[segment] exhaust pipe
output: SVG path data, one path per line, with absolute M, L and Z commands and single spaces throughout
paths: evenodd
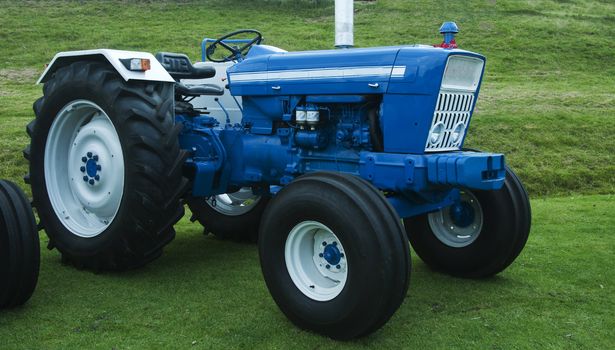
M 353 0 L 335 0 L 335 48 L 350 48 L 354 46 L 353 29 Z

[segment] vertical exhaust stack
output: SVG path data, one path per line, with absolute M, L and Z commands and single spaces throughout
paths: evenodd
M 354 46 L 353 29 L 353 0 L 335 0 L 335 48 L 349 48 Z

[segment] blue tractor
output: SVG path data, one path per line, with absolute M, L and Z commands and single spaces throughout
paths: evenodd
M 525 245 L 530 229 L 530 206 L 524 186 L 505 162 L 504 155 L 463 149 L 463 145 L 478 96 L 486 60 L 479 54 L 454 48 L 455 24 L 443 26 L 446 44 L 438 47 L 420 45 L 293 52 L 262 44 L 262 34 L 253 30 L 238 31 L 209 42 L 203 51 L 208 61 L 194 64 L 184 54 L 96 50 L 57 53 L 41 77 L 44 95 L 34 103 L 35 119 L 26 127 L 32 143 L 23 151 L 31 166 L 25 181 L 31 184 L 34 202 L 51 247 L 59 250 L 65 260 L 78 266 L 98 270 L 135 268 L 154 260 L 175 236 L 173 226 L 184 214 L 184 204 L 189 205 L 195 219 L 220 238 L 257 241 L 264 279 L 278 307 L 296 325 L 340 340 L 367 335 L 384 325 L 405 299 L 410 277 L 409 241 L 420 258 L 432 268 L 456 276 L 479 278 L 497 274 L 511 264 Z

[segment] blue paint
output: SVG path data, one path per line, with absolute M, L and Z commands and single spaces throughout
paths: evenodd
M 330 245 L 325 246 L 323 253 L 324 259 L 331 265 L 336 265 L 340 262 L 341 258 L 341 253 L 337 246 L 333 244 L 328 244 Z
M 222 125 L 206 115 L 198 116 L 176 115 L 176 121 L 183 124 L 179 145 L 188 152 L 185 175 L 192 180 L 192 196 L 210 196 L 246 186 L 262 189 L 280 188 L 303 174 L 318 171 L 335 171 L 359 176 L 391 195 L 387 197 L 402 218 L 417 215 L 452 205 L 459 200 L 459 189 L 496 190 L 502 187 L 505 173 L 505 160 L 503 154 L 454 151 L 446 152 L 424 153 L 446 65 L 451 56 L 458 55 L 485 60 L 482 55 L 462 50 L 452 50 L 423 46 L 406 46 L 322 51 L 288 52 L 267 45 L 256 45 L 243 60 L 228 69 L 229 90 L 233 96 L 242 96 L 242 125 Z M 325 243 L 323 255 L 332 266 L 337 266 L 336 246 Z M 297 113 L 311 112 L 319 112 L 319 120 L 308 124 L 296 121 Z M 454 210 L 456 221 L 463 225 L 472 217 L 462 205 Z M 459 31 L 454 23 L 446 23 L 440 28 L 444 35 L 453 35 Z M 474 94 L 474 104 L 480 88 L 480 82 Z M 475 108 L 471 105 L 470 116 Z
M 97 163 L 99 159 L 98 155 L 93 154 L 92 152 L 87 152 L 85 156 L 81 158 L 82 162 L 85 163 L 85 166 L 80 166 L 80 171 L 86 174 L 83 176 L 83 180 L 91 185 L 94 185 L 96 181 L 100 181 L 100 177 L 98 171 L 102 170 L 101 165 Z
M 458 27 L 455 22 L 444 22 L 440 28 L 440 33 L 444 35 L 444 43 L 449 44 L 455 39 L 455 34 L 459 32 L 459 31 Z
M 93 177 L 96 176 L 97 170 L 97 164 L 95 160 L 93 159 L 89 159 L 86 163 L 86 172 L 89 177 Z

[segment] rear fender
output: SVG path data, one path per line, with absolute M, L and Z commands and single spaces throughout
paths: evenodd
M 92 50 L 70 51 L 57 53 L 54 57 L 38 80 L 37 84 L 43 83 L 50 79 L 55 71 L 62 67 L 67 66 L 76 61 L 96 61 L 107 62 L 112 65 L 125 81 L 134 80 L 150 81 L 169 82 L 174 82 L 174 80 L 170 75 L 152 54 L 146 52 L 126 51 L 106 49 L 96 49 Z M 133 71 L 128 70 L 119 59 L 126 59 L 128 58 L 136 58 L 149 59 L 151 68 L 145 72 Z

